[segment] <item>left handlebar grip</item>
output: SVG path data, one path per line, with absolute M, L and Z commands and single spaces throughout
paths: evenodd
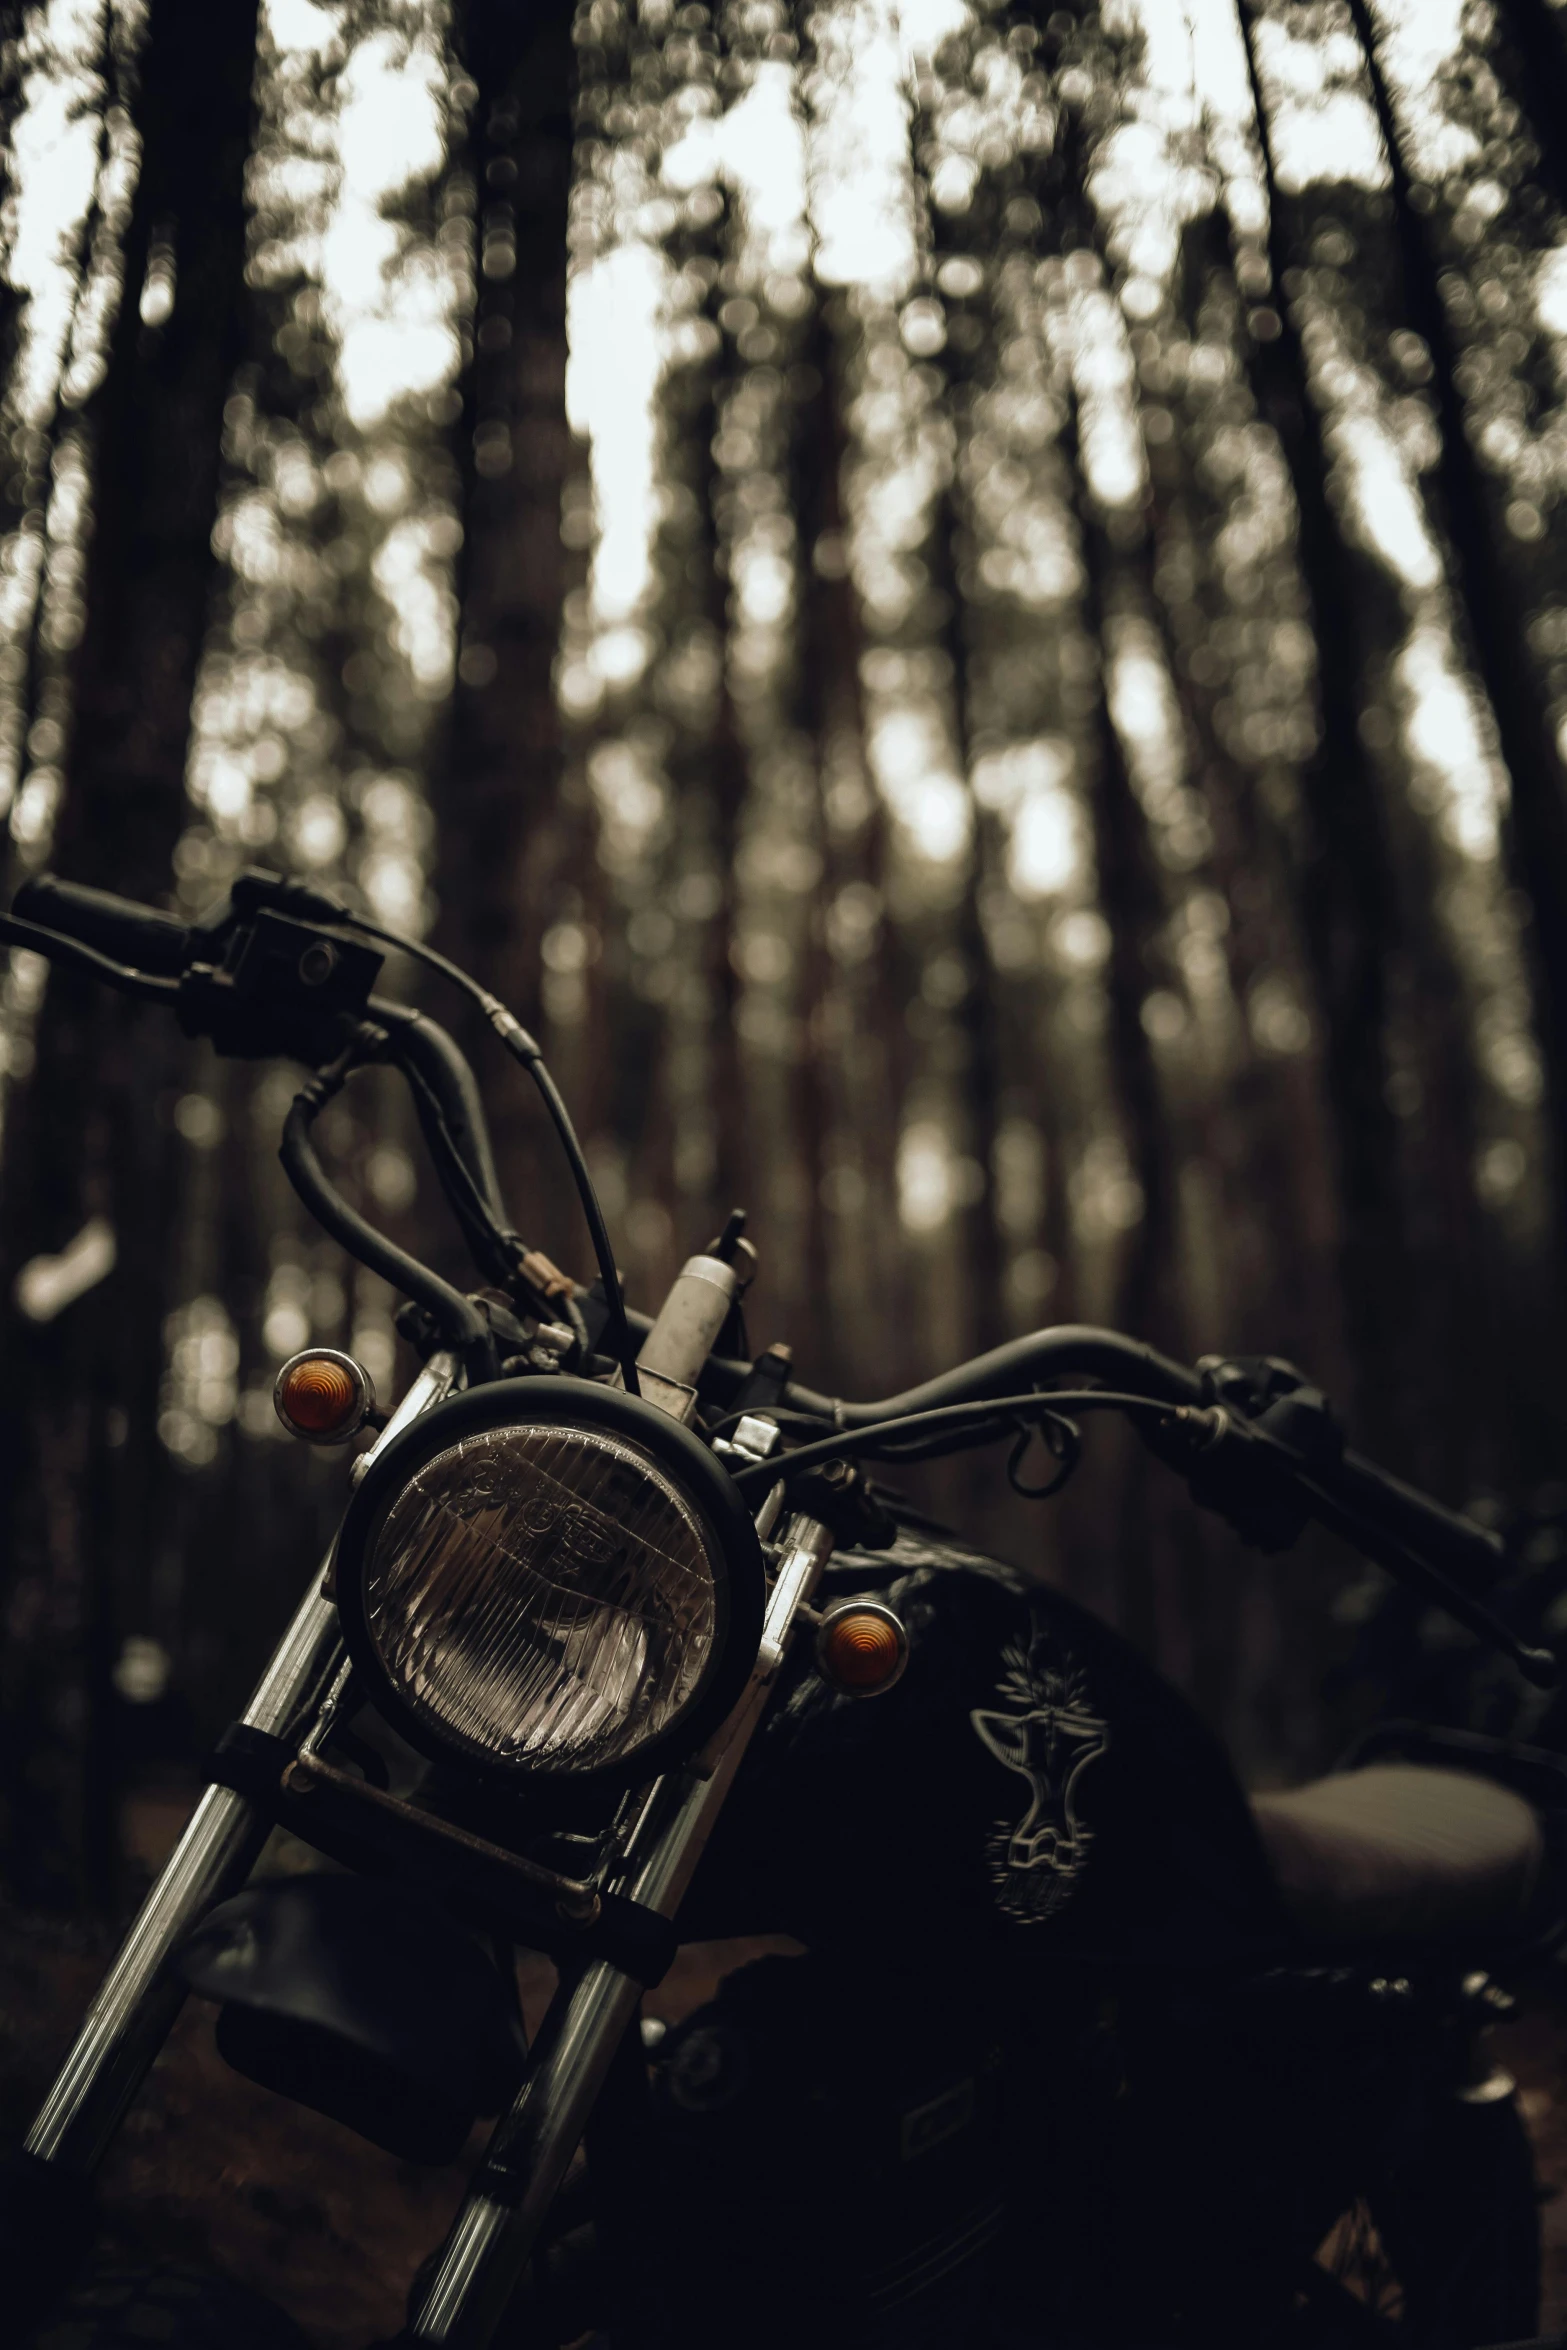
M 190 931 L 173 917 L 107 892 L 42 874 L 26 882 L 17 893 L 12 908 L 17 918 L 73 939 L 137 971 L 177 978 L 190 958 Z

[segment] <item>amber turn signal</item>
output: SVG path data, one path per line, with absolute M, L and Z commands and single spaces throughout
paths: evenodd
M 877 1600 L 855 1599 L 842 1601 L 823 1613 L 816 1644 L 817 1666 L 824 1680 L 846 1696 L 870 1696 L 890 1689 L 901 1676 L 908 1661 L 909 1645 L 906 1628 L 893 1610 Z
M 281 1366 L 274 1388 L 274 1406 L 285 1429 L 309 1443 L 328 1444 L 345 1443 L 361 1429 L 375 1412 L 374 1386 L 367 1371 L 352 1357 L 334 1350 L 315 1348 L 296 1354 Z

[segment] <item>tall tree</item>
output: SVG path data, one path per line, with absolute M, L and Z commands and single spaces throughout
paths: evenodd
M 1567 772 L 1558 753 L 1541 680 L 1528 652 L 1526 607 L 1516 571 L 1500 558 L 1491 501 L 1469 432 L 1457 376 L 1457 354 L 1426 217 L 1414 202 L 1414 181 L 1381 57 L 1369 0 L 1348 0 L 1391 173 L 1396 243 L 1408 319 L 1429 351 L 1441 444 L 1437 472 L 1452 569 L 1464 624 L 1496 724 L 1499 745 L 1512 786 L 1506 830 L 1512 878 L 1534 907 L 1528 942 L 1534 967 L 1540 1032 L 1549 1074 L 1547 1102 L 1556 1161 L 1554 1186 L 1559 1231 L 1567 1236 Z M 1555 43 L 1554 28 L 1540 28 Z
M 469 0 L 458 26 L 459 47 L 476 85 L 469 156 L 478 207 L 480 290 L 460 429 L 464 539 L 458 572 L 463 644 L 440 769 L 432 785 L 438 824 L 435 882 L 442 910 L 442 942 L 530 1021 L 538 1017 L 540 937 L 550 918 L 560 747 L 553 683 L 562 592 L 561 494 L 571 458 L 564 407 L 566 244 L 574 75 L 569 3 L 524 12 L 500 0 Z M 495 1089 L 496 1139 L 508 1195 L 517 1203 L 554 1190 L 533 1147 L 536 1127 L 521 1088 Z
M 70 876 L 147 901 L 164 897 L 182 816 L 190 707 L 209 598 L 224 404 L 246 332 L 244 173 L 250 143 L 257 0 L 155 0 L 140 64 L 136 110 L 143 151 L 106 378 L 87 411 L 95 506 L 79 649 L 73 667 L 71 744 L 54 857 Z M 112 1671 L 122 1604 L 146 1588 L 162 1459 L 156 1433 L 171 1205 L 175 1197 L 168 1111 L 178 1087 L 182 1048 L 152 1018 L 63 977 L 51 989 L 39 1033 L 36 1077 L 12 1131 L 7 1164 L 9 1270 L 101 1219 L 116 1242 L 109 1278 L 47 1328 L 7 1347 L 16 1458 L 6 1484 L 14 1538 L 13 1617 L 34 1628 L 47 1659 L 22 1638 L 7 1661 L 26 1718 L 43 1706 L 83 1727 L 85 1776 L 60 1755 L 54 1795 L 75 1784 L 50 1832 L 83 1869 L 95 1899 L 113 1901 L 115 1852 Z M 37 1883 L 32 1802 L 12 1786 L 12 1863 L 25 1883 Z
M 1369 1413 L 1379 1413 L 1378 1390 L 1394 1362 L 1406 1283 L 1407 1252 L 1397 1192 L 1398 1136 L 1387 1090 L 1387 966 L 1398 936 L 1397 896 L 1376 775 L 1359 733 L 1361 660 L 1352 569 L 1330 497 L 1322 420 L 1313 396 L 1303 342 L 1285 289 L 1293 261 L 1276 167 L 1270 116 L 1258 65 L 1256 0 L 1237 0 L 1268 205 L 1267 253 L 1274 303 L 1254 310 L 1249 354 L 1259 409 L 1278 435 L 1288 465 L 1298 517 L 1298 552 L 1316 644 L 1320 736 L 1301 778 L 1311 841 L 1301 883 L 1304 927 L 1326 1034 L 1326 1065 L 1343 1213 L 1343 1279 L 1352 1341 Z
M 1563 37 L 1560 9 L 1553 0 L 1503 0 L 1500 17 L 1504 38 L 1517 54 L 1516 86 L 1536 142 L 1538 175 L 1560 209 L 1567 213 L 1567 46 Z M 1372 47 L 1363 29 L 1360 34 L 1369 55 Z
M 124 283 L 105 386 L 92 418 L 96 448 L 92 558 L 74 693 L 72 774 L 58 839 L 76 874 L 140 897 L 156 898 L 168 890 L 172 847 L 183 816 L 183 780 L 192 693 L 208 609 L 224 403 L 249 338 L 243 287 L 245 248 L 244 172 L 251 141 L 257 0 L 153 0 L 140 77 L 141 167 L 125 253 Z

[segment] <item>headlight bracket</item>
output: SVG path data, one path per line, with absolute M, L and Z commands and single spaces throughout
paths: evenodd
M 425 1887 L 459 1913 L 555 1959 L 603 1957 L 650 1988 L 662 1980 L 673 1960 L 678 1938 L 670 1921 L 622 1895 L 600 1891 L 584 1906 L 579 1885 L 471 1833 L 437 1813 L 415 1808 L 298 1752 L 295 1743 L 237 1722 L 226 1731 L 208 1767 L 213 1783 L 233 1790 L 314 1849 L 365 1875 L 387 1875 Z M 573 1914 L 568 1914 L 554 1888 L 570 1890 Z

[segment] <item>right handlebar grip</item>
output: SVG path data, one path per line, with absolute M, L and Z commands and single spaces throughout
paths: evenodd
M 1498 1535 L 1467 1517 L 1451 1511 L 1360 1456 L 1346 1452 L 1331 1479 L 1325 1479 L 1336 1498 L 1415 1551 L 1435 1567 L 1483 1590 L 1502 1573 L 1507 1563 L 1506 1546 Z
M 75 939 L 118 962 L 145 973 L 176 978 L 184 969 L 190 954 L 190 931 L 174 918 L 122 897 L 44 874 L 26 882 L 16 894 L 12 909 L 17 918 Z

